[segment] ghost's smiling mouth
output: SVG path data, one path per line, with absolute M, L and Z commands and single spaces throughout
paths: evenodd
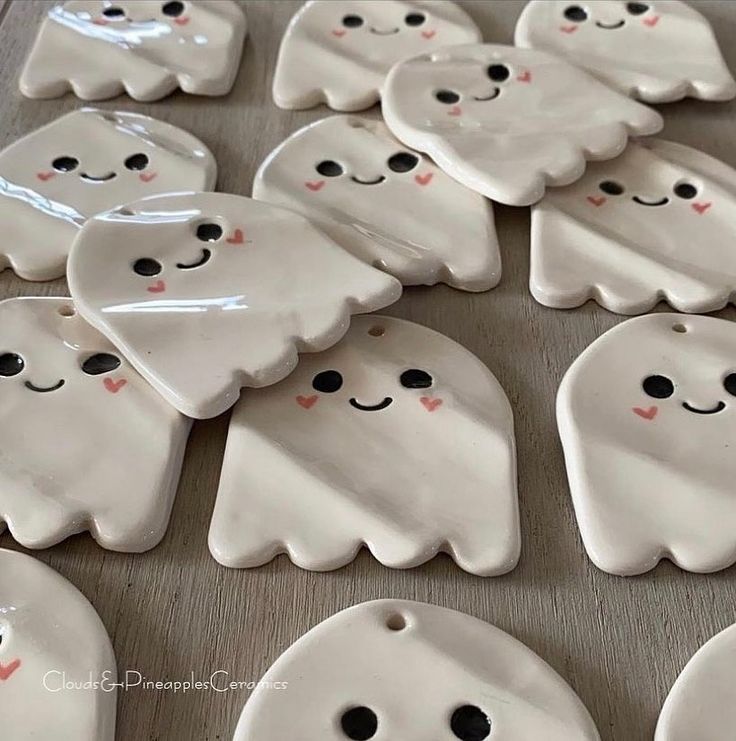
M 599 22 L 601 21 L 596 21 L 596 26 L 603 29 L 608 30 L 612 30 L 620 28 L 625 24 L 625 20 L 620 20 L 613 24 L 606 24 Z
M 388 407 L 393 401 L 393 399 L 389 397 L 385 397 L 380 403 L 373 405 L 363 405 L 354 398 L 350 398 L 349 403 L 356 409 L 363 411 L 379 411 Z
M 105 182 L 110 180 L 116 177 L 116 173 L 111 171 L 102 176 L 94 176 L 87 173 L 80 173 L 80 178 L 86 181 L 91 182 Z
M 43 393 L 52 392 L 61 388 L 65 383 L 65 379 L 60 379 L 56 384 L 47 387 L 43 387 L 37 386 L 30 381 L 26 381 L 25 385 L 28 389 L 38 393 Z
M 385 177 L 381 175 L 376 178 L 372 180 L 363 180 L 355 176 L 351 176 L 351 180 L 359 184 L 366 185 L 373 185 L 382 183 L 385 179 Z
M 692 406 L 687 402 L 682 403 L 683 408 L 690 412 L 702 415 L 709 415 L 718 413 L 725 409 L 726 405 L 723 401 L 719 401 L 717 405 L 710 409 L 703 410 Z
M 383 35 L 381 36 L 392 35 L 398 33 L 400 29 L 398 27 L 388 30 L 384 30 L 378 29 L 374 27 L 370 27 L 370 32 L 377 35 Z
M 177 263 L 176 266 L 178 269 L 187 270 L 194 269 L 202 266 L 208 262 L 212 254 L 210 250 L 203 247 L 201 255 L 197 260 L 191 263 Z
M 669 199 L 666 197 L 657 200 L 649 201 L 643 199 L 638 196 L 633 196 L 632 200 L 641 205 L 651 207 L 655 207 L 664 205 L 668 203 Z
M 499 87 L 494 87 L 494 88 L 491 94 L 485 97 L 473 96 L 473 99 L 480 102 L 489 101 L 493 100 L 499 96 L 501 91 Z

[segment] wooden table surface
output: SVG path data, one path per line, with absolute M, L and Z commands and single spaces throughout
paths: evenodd
M 520 566 L 507 576 L 484 579 L 465 574 L 445 556 L 411 571 L 389 571 L 363 551 L 353 564 L 336 572 L 319 574 L 298 570 L 283 556 L 263 568 L 242 571 L 224 569 L 211 558 L 206 545 L 229 415 L 194 424 L 168 535 L 160 546 L 142 556 L 102 551 L 87 535 L 74 537 L 52 549 L 33 553 L 78 586 L 99 612 L 111 636 L 121 673 L 132 669 L 151 679 L 207 678 L 220 669 L 236 680 L 257 680 L 280 653 L 309 628 L 342 608 L 373 598 L 396 597 L 426 601 L 464 611 L 508 631 L 543 657 L 572 685 L 590 711 L 605 741 L 651 740 L 661 703 L 685 662 L 704 641 L 736 620 L 736 570 L 706 576 L 683 573 L 668 562 L 643 577 L 617 578 L 598 571 L 585 555 L 574 519 L 554 417 L 554 397 L 562 374 L 582 349 L 621 318 L 591 304 L 574 311 L 555 311 L 536 304 L 528 292 L 529 210 L 496 207 L 504 273 L 500 287 L 486 294 L 469 294 L 443 287 L 407 289 L 403 298 L 386 312 L 430 326 L 464 344 L 488 365 L 508 393 L 516 415 L 523 550 Z M 149 106 L 121 98 L 100 105 L 154 115 L 189 130 L 209 145 L 220 164 L 219 190 L 248 195 L 258 163 L 289 133 L 330 111 L 284 112 L 271 101 L 270 84 L 280 37 L 298 2 L 246 2 L 249 30 L 240 75 L 229 97 L 209 99 L 176 94 Z M 131 689 L 119 695 L 118 736 L 119 741 L 176 741 L 230 739 L 248 691 L 176 693 Z M 0 0 L 0 147 L 81 104 L 71 96 L 51 101 L 26 101 L 17 90 L 17 76 L 48 2 Z M 687 101 L 659 107 L 666 119 L 665 135 L 736 165 L 735 104 Z M 510 42 L 522 0 L 462 2 L 490 41 Z M 736 70 L 736 3 L 713 1 L 696 5 L 710 19 L 732 70 Z M 27 283 L 7 271 L 0 275 L 0 296 L 66 294 L 65 282 Z M 19 548 L 6 533 L 0 547 Z

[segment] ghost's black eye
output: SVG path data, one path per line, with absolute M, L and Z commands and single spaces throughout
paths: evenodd
M 609 180 L 605 180 L 607 181 L 602 181 L 599 185 L 600 190 L 610 195 L 617 196 L 623 194 L 625 189 L 622 185 L 615 181 Z
M 325 393 L 333 393 L 338 391 L 343 385 L 343 377 L 338 371 L 332 370 L 327 370 L 319 373 L 313 378 L 312 385 L 315 390 Z
M 410 369 L 403 372 L 400 377 L 400 381 L 403 387 L 414 389 L 429 388 L 433 383 L 433 379 L 431 375 L 425 371 L 420 369 Z
M 162 265 L 157 260 L 150 258 L 140 258 L 133 263 L 133 271 L 137 274 L 145 277 L 149 277 L 157 275 L 162 271 Z
M 497 82 L 503 82 L 509 78 L 510 74 L 509 68 L 502 64 L 492 64 L 487 69 L 487 73 L 490 79 Z
M 388 161 L 388 167 L 393 171 L 399 173 L 404 173 L 409 171 L 416 167 L 419 162 L 419 158 L 416 156 L 407 152 L 399 152 L 390 157 Z
M 409 13 L 405 18 L 405 23 L 410 26 L 414 26 L 415 27 L 421 25 L 425 22 L 426 18 L 423 14 L 419 13 Z
M 357 15 L 351 14 L 343 17 L 342 21 L 343 25 L 349 28 L 356 28 L 362 26 L 364 22 L 362 18 Z
M 486 713 L 476 706 L 470 705 L 465 705 L 456 709 L 451 716 L 450 725 L 452 731 L 455 736 L 463 741 L 482 741 L 488 737 L 491 731 L 491 722 Z
M 449 90 L 443 89 L 435 92 L 435 98 L 440 102 L 444 104 L 455 104 L 460 100 L 460 96 L 456 92 Z
M 125 160 L 124 164 L 127 169 L 137 171 L 145 169 L 149 163 L 149 158 L 144 153 L 137 153 L 130 156 Z
M 0 357 L 0 376 L 5 377 L 15 376 L 23 370 L 25 365 L 23 358 L 19 355 L 15 353 L 3 353 Z
M 646 394 L 654 398 L 662 399 L 669 398 L 674 392 L 674 384 L 669 378 L 659 375 L 651 375 L 644 379 L 642 383 L 642 388 Z
M 341 165 L 334 161 L 330 160 L 324 160 L 317 164 L 316 169 L 318 173 L 326 177 L 336 177 L 342 175 L 344 171 Z
M 196 236 L 200 241 L 209 242 L 214 242 L 218 240 L 222 237 L 223 231 L 219 224 L 212 222 L 203 223 L 198 226 L 196 232 Z
M 76 158 L 68 156 L 63 156 L 55 159 L 52 163 L 52 167 L 59 172 L 69 172 L 74 170 L 79 165 L 79 161 Z
M 103 9 L 102 13 L 105 17 L 119 19 L 125 17 L 125 11 L 119 7 L 114 6 Z
M 725 377 L 723 381 L 723 385 L 726 391 L 732 396 L 736 396 L 736 373 L 731 373 Z
M 680 182 L 675 186 L 673 190 L 676 195 L 681 198 L 686 199 L 692 199 L 697 195 L 697 191 L 696 187 L 691 184 L 687 182 Z
M 576 22 L 582 22 L 586 20 L 588 16 L 586 11 L 582 7 L 575 5 L 565 8 L 564 15 L 568 20 Z
M 173 0 L 173 1 L 165 3 L 162 7 L 162 13 L 167 16 L 172 17 L 178 17 L 183 13 L 185 8 L 184 3 L 177 0 Z
M 98 353 L 91 356 L 84 361 L 81 366 L 83 372 L 89 375 L 98 375 L 112 371 L 118 368 L 121 362 L 119 358 L 114 355 L 107 353 Z
M 649 10 L 649 6 L 647 4 L 634 2 L 629 2 L 626 7 L 629 13 L 633 15 L 640 15 L 645 13 Z
M 356 741 L 366 741 L 374 736 L 378 727 L 378 720 L 376 715 L 369 707 L 362 706 L 352 708 L 344 712 L 341 718 L 341 727 L 345 736 Z

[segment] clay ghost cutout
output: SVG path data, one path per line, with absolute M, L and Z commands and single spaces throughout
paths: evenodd
M 561 383 L 557 404 L 557 416 L 577 520 L 588 555 L 600 569 L 617 575 L 634 575 L 653 569 L 661 558 L 668 558 L 687 571 L 713 572 L 736 562 L 736 507 L 731 496 L 736 465 L 730 444 L 736 429 L 736 323 L 710 317 L 655 314 L 625 321 L 596 340 L 573 364 Z
M 229 0 L 187 0 L 183 2 L 168 2 L 164 0 L 123 0 L 111 2 L 96 0 L 74 0 L 52 7 L 43 21 L 39 33 L 20 77 L 20 91 L 29 98 L 57 98 L 70 91 L 83 100 L 103 100 L 124 93 L 139 101 L 153 101 L 164 97 L 179 87 L 185 92 L 200 95 L 219 96 L 229 93 L 237 74 L 246 30 L 245 16 L 238 4 Z
M 74 534 L 88 530 L 103 548 L 138 553 L 155 547 L 165 534 L 178 482 L 190 422 L 173 410 L 122 358 L 111 344 L 75 314 L 70 299 L 23 298 L 0 301 L 0 532 L 7 526 L 15 539 L 27 548 L 47 548 Z
M 285 206 L 301 212 L 339 244 L 360 259 L 395 276 L 405 285 L 446 283 L 457 288 L 476 291 L 488 290 L 500 281 L 501 264 L 491 205 L 482 197 L 457 183 L 421 154 L 409 151 L 394 139 L 382 123 L 354 116 L 334 116 L 309 125 L 293 134 L 268 156 L 256 175 L 252 192 L 255 198 Z
M 733 247 L 736 235 L 736 171 L 708 155 L 680 144 L 653 139 L 631 144 L 616 160 L 591 164 L 582 179 L 564 189 L 551 189 L 532 211 L 530 291 L 541 304 L 557 308 L 573 308 L 592 298 L 611 311 L 627 314 L 647 312 L 662 298 L 680 312 L 709 312 L 725 307 L 736 290 L 736 254 Z
M 513 421 L 510 405 L 495 377 L 475 356 L 445 336 L 421 326 L 391 317 L 355 317 L 345 338 L 330 351 L 304 357 L 296 371 L 282 383 L 256 392 L 248 391 L 233 412 L 209 544 L 217 561 L 231 567 L 257 567 L 284 551 L 302 568 L 321 570 L 336 569 L 351 561 L 363 544 L 386 566 L 405 569 L 423 563 L 441 551 L 448 552 L 463 569 L 482 576 L 509 572 L 517 563 L 520 548 Z
M 393 0 L 309 0 L 294 16 L 287 29 L 281 45 L 273 83 L 273 96 L 278 107 L 290 109 L 310 108 L 324 102 L 332 109 L 340 111 L 355 111 L 368 108 L 378 101 L 385 76 L 393 64 L 402 59 L 443 46 L 481 41 L 481 34 L 470 17 L 455 3 L 444 0 L 405 2 Z
M 736 677 L 736 626 L 732 625 L 705 643 L 694 655 L 675 682 L 664 704 L 657 726 L 654 741 L 722 741 L 732 736 L 736 718 L 736 705 L 734 691 Z
M 0 703 L 3 737 L 9 740 L 52 739 L 59 741 L 114 741 L 116 709 L 116 664 L 112 646 L 103 624 L 92 606 L 74 586 L 40 561 L 13 551 L 0 549 Z M 102 685 L 92 689 L 81 688 L 91 680 Z M 63 682 L 69 683 L 74 689 L 64 688 Z
M 587 160 L 611 159 L 622 152 L 630 135 L 654 134 L 664 125 L 660 114 L 606 87 L 585 72 L 547 53 L 500 45 L 464 45 L 419 56 L 396 65 L 388 75 L 383 93 L 383 116 L 392 133 L 406 145 L 427 153 L 444 171 L 468 187 L 496 201 L 517 206 L 529 205 L 543 196 L 545 187 L 570 184 L 583 174 Z
M 235 732 L 234 741 L 273 741 L 289 738 L 297 727 L 302 741 L 324 741 L 328 739 L 401 739 L 407 741 L 450 739 L 537 741 L 599 741 L 599 735 L 589 714 L 568 684 L 544 661 L 512 636 L 485 622 L 456 611 L 427 604 L 400 600 L 378 600 L 354 606 L 329 618 L 304 635 L 273 664 L 249 698 Z
M 724 61 L 709 22 L 696 9 L 676 0 L 658 0 L 651 3 L 602 0 L 578 5 L 568 0 L 531 0 L 524 9 L 516 25 L 515 40 L 516 46 L 536 48 L 555 54 L 587 70 L 605 83 L 625 94 L 650 103 L 666 103 L 689 96 L 705 100 L 728 100 L 736 96 L 736 85 Z
M 0 227 L 3 237 L 0 253 L 0 269 L 9 266 L 25 280 L 48 280 L 63 276 L 71 243 L 88 217 L 141 197 L 183 189 L 208 190 L 214 187 L 216 176 L 216 161 L 203 143 L 183 130 L 158 120 L 132 113 L 87 109 L 71 112 L 15 142 L 0 153 Z
M 376 310 L 396 301 L 402 292 L 399 282 L 352 257 L 297 213 L 232 194 L 199 193 L 170 195 L 146 199 L 89 220 L 72 248 L 69 267 L 69 287 L 82 315 L 108 337 L 171 404 L 189 417 L 204 418 L 218 415 L 236 402 L 242 386 L 265 386 L 283 379 L 297 366 L 297 352 L 320 352 L 338 341 L 347 330 L 351 314 Z

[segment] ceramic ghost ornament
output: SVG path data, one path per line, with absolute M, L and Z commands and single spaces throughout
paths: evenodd
M 577 4 L 568 0 L 531 0 L 524 9 L 516 25 L 515 40 L 516 46 L 540 49 L 557 55 L 587 70 L 602 81 L 623 93 L 650 103 L 665 103 L 689 96 L 705 100 L 728 100 L 736 96 L 736 84 L 724 62 L 710 24 L 695 8 L 676 0 L 654 0 L 650 2 L 624 2 L 620 0 L 606 0 Z
M 335 116 L 314 123 L 296 132 L 271 153 L 257 172 L 253 188 L 254 198 L 286 206 L 302 213 L 338 243 L 358 258 L 395 276 L 405 285 L 447 283 L 457 288 L 476 291 L 486 290 L 498 284 L 501 272 L 500 255 L 490 203 L 481 196 L 460 185 L 419 153 L 410 151 L 392 137 L 383 123 L 355 116 Z
M 210 550 L 218 561 L 233 568 L 259 566 L 283 551 L 300 567 L 317 570 L 335 569 L 351 561 L 364 543 L 384 565 L 403 569 L 423 563 L 444 550 L 465 570 L 482 576 L 504 573 L 515 567 L 520 551 L 513 419 L 508 399 L 493 375 L 476 357 L 448 338 L 425 327 L 397 319 L 375 315 L 355 318 L 344 340 L 327 352 L 304 357 L 296 371 L 280 384 L 244 394 L 232 416 L 220 485 L 209 537 Z
M 347 329 L 351 314 L 373 311 L 397 300 L 402 290 L 398 281 L 352 257 L 295 212 L 240 196 L 210 193 L 187 193 L 149 198 L 90 219 L 73 245 L 69 268 L 69 287 L 82 315 L 118 346 L 128 359 L 171 404 L 189 417 L 208 418 L 227 410 L 238 398 L 241 386 L 264 386 L 281 380 L 296 367 L 298 352 L 322 351 L 339 340 Z
M 392 133 L 405 144 L 428 154 L 444 171 L 464 185 L 496 201 L 517 206 L 529 205 L 542 197 L 546 186 L 567 185 L 582 176 L 587 160 L 611 159 L 622 152 L 630 135 L 656 133 L 663 125 L 660 114 L 608 88 L 580 69 L 545 52 L 500 45 L 476 44 L 453 47 L 421 55 L 395 65 L 388 75 L 383 93 L 383 116 Z
M 70 91 L 83 100 L 102 100 L 124 93 L 139 101 L 159 100 L 180 87 L 186 93 L 213 96 L 225 95 L 230 91 L 238 71 L 246 29 L 245 17 L 238 3 L 228 0 L 71 0 L 50 7 L 20 76 L 20 91 L 29 98 L 56 98 Z
M 619 158 L 601 163 L 591 163 L 582 179 L 565 188 L 550 189 L 532 211 L 530 288 L 533 295 L 542 304 L 557 308 L 573 308 L 592 298 L 611 311 L 627 314 L 647 312 L 662 298 L 678 311 L 705 312 L 723 308 L 736 290 L 736 256 L 732 247 L 736 238 L 736 170 L 704 153 L 680 144 L 649 138 L 640 143 L 632 143 Z
M 77 315 L 69 298 L 22 298 L 0 301 L 0 531 L 7 527 L 15 539 L 27 548 L 47 548 L 76 533 L 88 530 L 101 546 L 115 551 L 140 552 L 153 548 L 165 534 L 174 498 L 190 422 L 177 413 L 131 368 L 111 344 Z
M 399 60 L 444 46 L 482 41 L 480 31 L 469 16 L 453 2 L 442 0 L 408 2 L 393 0 L 308 0 L 292 19 L 282 41 L 274 77 L 273 94 L 277 106 L 289 109 L 310 108 L 325 102 L 333 110 L 354 111 L 368 108 L 379 100 L 384 79 L 391 66 Z
M 732 736 L 736 718 L 736 696 L 733 691 L 736 678 L 736 626 L 732 625 L 705 643 L 694 655 L 675 682 L 664 704 L 656 729 L 654 741 L 722 741 Z
M 210 152 L 202 142 L 183 130 L 164 122 L 138 114 L 85 108 L 65 115 L 15 142 L 0 153 L 0 228 L 4 236 L 0 248 L 0 266 L 9 267 L 26 280 L 48 280 L 63 276 L 70 246 L 87 218 L 97 213 L 147 195 L 184 189 L 207 190 L 214 188 L 217 164 Z
M 372 739 L 491 741 L 599 741 L 599 736 L 591 717 L 571 688 L 547 663 L 510 635 L 478 619 L 453 610 L 422 603 L 400 600 L 379 600 L 356 605 L 329 618 L 304 635 L 275 662 L 249 698 L 235 732 L 234 741 L 273 741 L 289 737 L 296 726 L 303 741 L 335 741 Z
M 598 567 L 612 574 L 633 575 L 654 568 L 661 558 L 668 558 L 687 571 L 712 572 L 736 562 L 736 509 L 732 496 L 736 463 L 730 446 L 736 427 L 736 323 L 710 317 L 655 314 L 626 321 L 604 334 L 580 355 L 564 377 L 558 394 L 557 415 L 577 521 L 589 556 Z
M 116 663 L 112 647 L 104 626 L 91 604 L 72 584 L 38 560 L 14 551 L 0 549 L 0 712 L 2 716 L 2 736 L 10 741 L 29 741 L 37 739 L 55 739 L 59 741 L 114 741 L 116 708 Z

